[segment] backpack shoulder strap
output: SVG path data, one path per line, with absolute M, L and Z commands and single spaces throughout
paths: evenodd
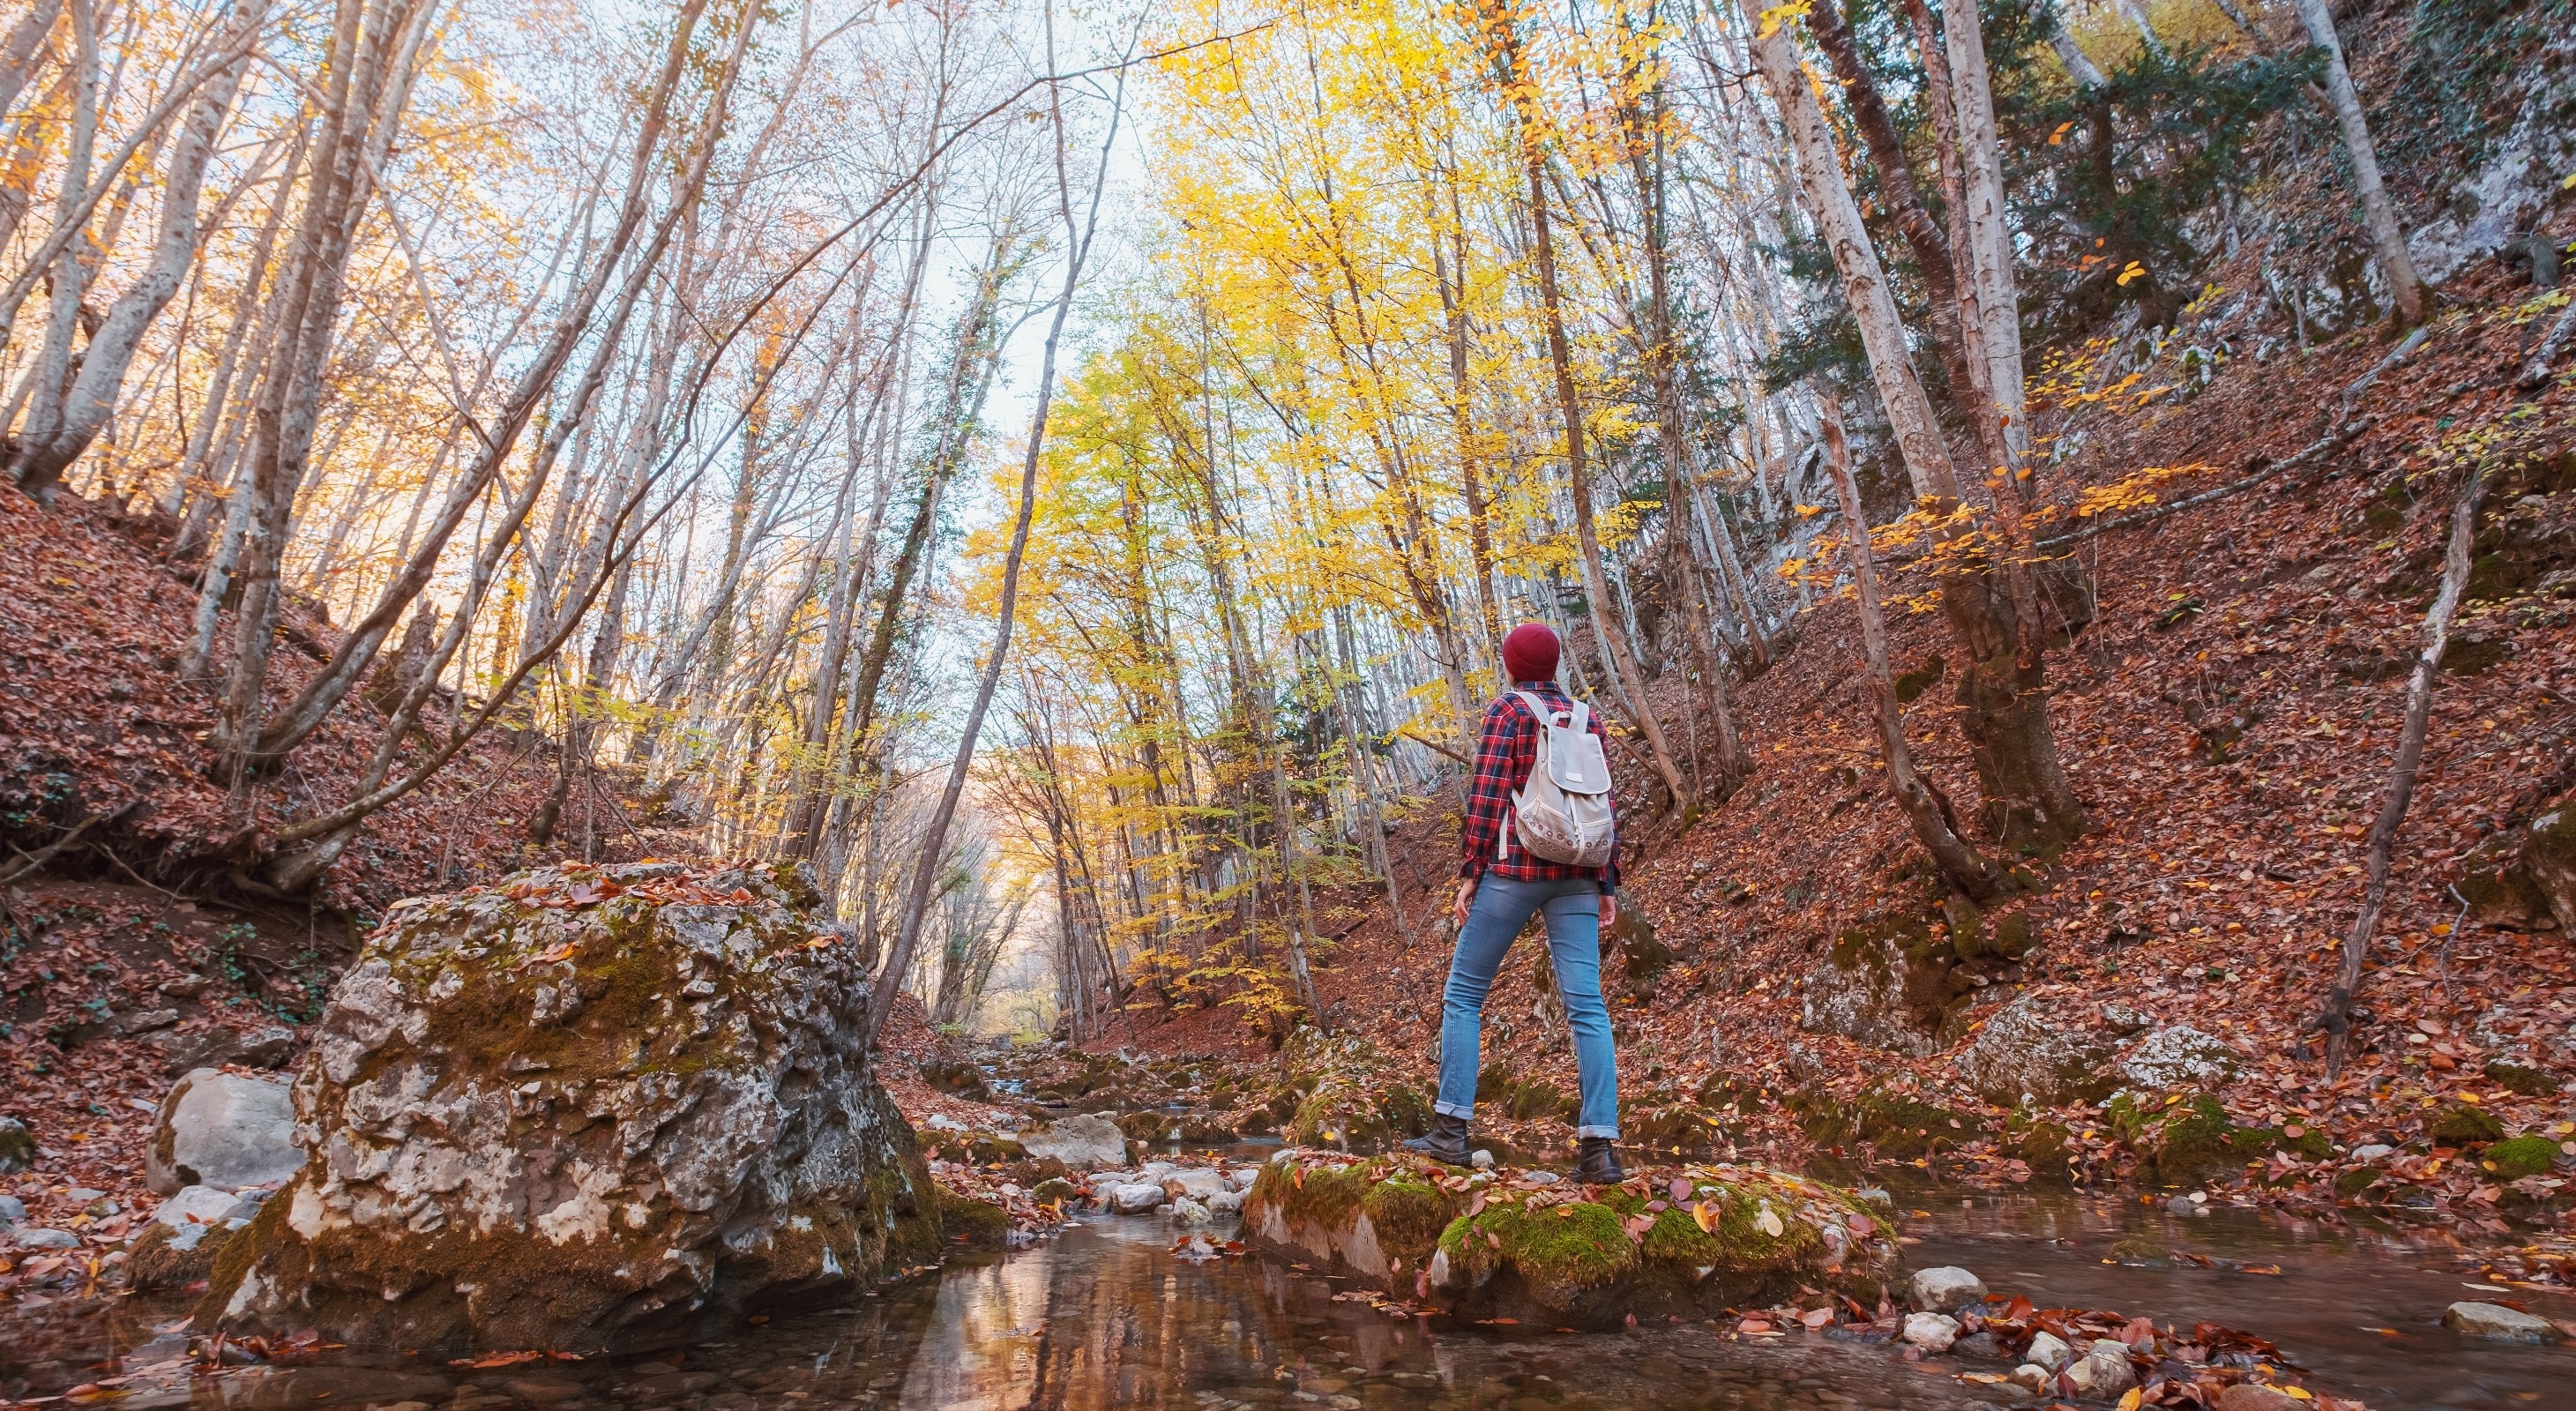
M 1529 710 L 1542 728 L 1549 727 L 1550 717 L 1557 712 L 1544 701 L 1533 693 L 1525 691 L 1514 691 L 1513 695 L 1520 699 Z M 1583 709 L 1578 703 L 1576 710 Z

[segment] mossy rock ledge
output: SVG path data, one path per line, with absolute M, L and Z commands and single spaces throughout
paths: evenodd
M 1787 1298 L 1802 1287 L 1847 1291 L 1874 1305 L 1897 1250 L 1887 1214 L 1851 1192 L 1783 1172 L 1725 1164 L 1686 1167 L 1603 1188 L 1504 1170 L 1467 1175 L 1397 1157 L 1357 1161 L 1339 1154 L 1291 1149 L 1266 1164 L 1247 1197 L 1241 1231 L 1255 1250 L 1378 1281 L 1392 1294 L 1429 1300 L 1457 1319 L 1596 1329 L 1620 1326 L 1628 1316 L 1700 1315 Z
M 196 1325 L 246 1334 L 304 1327 L 360 1347 L 626 1350 L 698 1337 L 750 1311 L 832 1299 L 940 1256 L 944 1206 L 908 1126 L 860 1061 L 868 987 L 858 947 L 815 923 L 813 885 L 793 864 L 704 871 L 650 864 L 525 871 L 486 888 L 397 904 L 334 990 L 294 1089 L 296 1137 L 307 1163 L 219 1255 Z

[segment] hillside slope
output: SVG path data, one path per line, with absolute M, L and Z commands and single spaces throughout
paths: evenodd
M 2511 386 L 2531 338 L 2531 289 L 2495 281 L 2460 291 L 2417 352 L 2375 376 L 2349 406 L 2369 427 L 2341 451 L 2253 490 L 2087 541 L 2076 552 L 2100 594 L 2095 624 L 2051 662 L 2057 737 L 2093 826 L 2063 857 L 2030 860 L 2043 885 L 1982 917 L 1944 908 L 1882 787 L 1849 600 L 1822 599 L 1799 622 L 1787 657 L 1736 696 L 1759 771 L 1691 830 L 1630 818 L 1628 895 L 1653 939 L 1628 938 L 1611 984 L 1634 1142 L 1716 1121 L 1719 1139 L 1775 1157 L 1879 1158 L 1997 1179 L 2224 1178 L 2232 1166 L 2154 1164 L 2155 1136 L 2069 1096 L 2028 1104 L 1978 1072 L 1977 1036 L 2010 1005 L 2019 1041 L 2049 1053 L 2118 1054 L 2139 1034 L 2187 1025 L 2232 1050 L 2217 1088 L 2232 1122 L 2267 1129 L 2273 1196 L 2324 1203 L 2355 1147 L 2415 1148 L 2414 1165 L 2344 1191 L 2493 1222 L 2514 1173 L 2441 1162 L 2483 1110 L 2505 1131 L 2568 1137 L 2554 1083 L 2576 1077 L 2576 957 L 2550 915 L 2490 906 L 2451 937 L 2478 848 L 2576 783 L 2576 377 L 2562 373 L 2534 397 Z M 2365 332 L 2309 353 L 2234 361 L 2205 389 L 2094 443 L 2079 470 L 2099 480 L 2140 465 L 2202 465 L 2157 490 L 2166 504 L 2253 473 L 2316 441 L 2347 390 L 2390 356 L 2392 344 Z M 2324 1082 L 2317 1017 L 2359 894 L 2364 832 L 2378 809 L 2460 471 L 2482 455 L 2496 480 L 2480 519 L 2477 571 L 2435 699 L 2432 733 L 2364 994 L 2359 1056 L 2339 1084 Z M 1419 800 L 1393 847 L 1419 868 L 1401 868 L 1414 937 L 1398 936 L 1380 897 L 1340 895 L 1321 983 L 1335 1027 L 1374 1038 L 1420 1081 L 1431 1075 L 1447 929 L 1435 925 L 1454 858 L 1454 814 L 1445 796 Z M 1570 1092 L 1573 1068 L 1539 987 L 1539 949 L 1522 947 L 1488 1005 L 1488 1065 Z M 1922 761 L 1969 813 L 1974 781 L 1937 684 L 1907 710 Z M 1254 1048 L 1219 1011 L 1136 1017 L 1151 1048 Z M 1886 938 L 1907 957 L 1908 994 L 1891 1003 L 1846 968 Z M 1898 668 L 1930 674 L 1945 634 L 1921 617 L 1896 623 Z M 1556 1116 L 1518 1123 L 1488 1107 L 1489 1124 L 1535 1146 L 1566 1138 Z M 2178 342 L 2248 341 L 2242 328 L 2185 329 Z M 1646 794 L 1621 760 L 1624 796 Z M 1676 719 L 1679 682 L 1657 692 Z M 1688 1109 L 1678 1129 L 1651 1114 Z

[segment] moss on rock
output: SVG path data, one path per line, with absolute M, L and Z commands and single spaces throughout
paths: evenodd
M 2561 1090 L 2557 1078 L 2545 1070 L 2499 1059 L 2485 1065 L 2484 1076 L 2501 1088 L 2521 1096 L 2536 1097 L 2554 1096 Z
M 2506 1133 L 2502 1122 L 2483 1108 L 2464 1103 L 2453 1103 L 2431 1110 L 2424 1118 L 2423 1129 L 2427 1138 L 2439 1146 L 2458 1148 L 2480 1147 L 2501 1140 Z
M 2137 1181 L 2175 1186 L 2196 1184 L 2223 1173 L 2231 1174 L 2283 1144 L 2283 1134 L 2274 1129 L 2238 1125 L 2217 1098 L 2206 1093 L 2172 1094 L 2159 1101 L 2124 1092 L 2113 1099 L 2104 1113 L 2113 1131 L 2138 1155 Z
M 1292 1143 L 1365 1151 L 1383 1148 L 1398 1139 L 1427 1131 L 1433 1107 L 1430 1097 L 1398 1075 L 1395 1068 L 1371 1042 L 1353 1035 L 1328 1038 L 1303 1028 L 1291 1037 L 1283 1052 L 1295 1105 L 1284 1121 L 1284 1134 Z
M 2481 1153 L 2481 1167 L 2503 1181 L 2548 1173 L 2561 1153 L 2558 1143 L 2544 1136 L 2526 1135 L 2496 1142 Z
M 1243 1228 L 1248 1241 L 1265 1252 L 1351 1270 L 1402 1287 L 1409 1272 L 1423 1271 L 1434 1297 L 1463 1319 L 1507 1317 L 1562 1326 L 1611 1327 L 1631 1314 L 1703 1312 L 1819 1286 L 1860 1291 L 1873 1301 L 1895 1247 L 1880 1215 L 1851 1193 L 1785 1173 L 1722 1164 L 1606 1188 L 1533 1180 L 1506 1171 L 1468 1176 L 1402 1158 L 1355 1160 L 1293 1149 L 1265 1166 L 1248 1195 Z
M 951 1243 L 965 1245 L 971 1248 L 997 1249 L 1004 1246 L 1010 1227 L 1009 1215 L 998 1206 L 958 1193 L 934 1182 L 932 1187 L 942 1235 Z

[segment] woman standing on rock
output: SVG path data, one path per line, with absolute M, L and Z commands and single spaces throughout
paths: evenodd
M 1440 1083 L 1430 1133 L 1404 1144 L 1407 1149 L 1456 1166 L 1470 1162 L 1470 1125 L 1479 1071 L 1481 1011 L 1501 962 L 1533 911 L 1543 910 L 1556 983 L 1574 1038 L 1580 1078 L 1578 1178 L 1612 1184 L 1625 1178 L 1617 1158 L 1617 1084 L 1611 1027 L 1600 985 L 1600 928 L 1615 924 L 1618 871 L 1614 814 L 1600 721 L 1584 704 L 1570 700 L 1554 682 L 1561 646 L 1552 629 L 1526 622 L 1505 636 L 1501 657 L 1515 688 L 1495 698 L 1484 715 L 1472 787 L 1464 817 L 1458 887 L 1452 912 L 1459 932 L 1444 993 Z

